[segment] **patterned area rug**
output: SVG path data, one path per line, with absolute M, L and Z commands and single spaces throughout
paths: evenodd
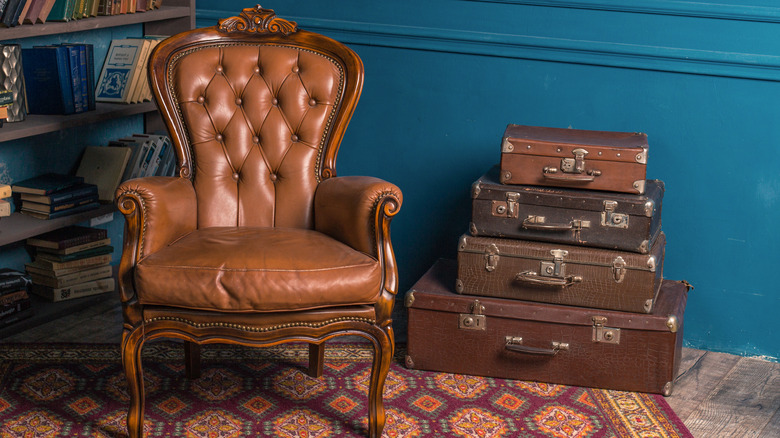
M 145 432 L 147 437 L 264 437 L 307 438 L 367 436 L 367 387 L 372 351 L 368 345 L 327 343 L 325 371 L 321 379 L 312 379 L 305 374 L 308 352 L 306 344 L 290 344 L 278 348 L 254 349 L 216 345 L 204 347 L 201 378 L 190 382 L 184 376 L 182 346 L 171 342 L 148 343 L 144 350 L 144 367 L 147 392 Z M 692 437 L 661 396 L 410 370 L 395 360 L 385 386 L 386 437 L 643 437 Z M 117 346 L 109 345 L 0 345 L 0 436 L 5 437 L 126 437 L 125 420 L 128 398 Z

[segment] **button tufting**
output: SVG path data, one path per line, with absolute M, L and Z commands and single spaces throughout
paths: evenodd
M 270 179 L 270 180 L 275 182 L 277 179 L 277 175 L 273 173 L 272 174 L 271 173 L 269 177 Z
M 216 71 L 219 73 L 222 73 L 223 71 L 223 67 L 220 65 L 216 67 Z
M 238 181 L 240 176 L 238 172 L 234 172 L 232 175 L 232 177 L 234 181 Z
M 205 98 L 203 96 L 199 96 L 197 99 L 197 102 L 202 104 L 203 102 L 204 104 Z
M 278 105 L 278 100 L 277 98 L 273 98 L 272 100 L 272 104 L 275 106 L 276 105 Z
M 222 141 L 223 137 L 221 134 L 217 134 L 215 137 L 216 140 L 218 141 Z
M 255 66 L 254 69 L 254 73 L 259 74 L 260 72 L 260 68 L 259 66 Z
M 253 143 L 257 143 L 256 144 L 260 142 L 260 140 L 258 136 L 254 136 L 252 139 Z
M 294 133 L 291 137 L 291 139 L 293 142 L 297 142 L 299 139 L 300 138 L 296 135 Z
M 296 66 L 293 66 L 292 70 L 294 73 L 298 73 L 299 71 L 300 70 L 298 65 L 294 65 Z
M 240 98 L 236 98 L 235 103 L 235 104 L 240 106 L 242 103 L 242 99 Z
M 309 101 L 309 105 L 313 107 L 314 106 L 318 103 L 317 102 L 314 98 L 311 98 Z

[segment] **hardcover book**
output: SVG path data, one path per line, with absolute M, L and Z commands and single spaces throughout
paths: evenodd
M 44 220 L 57 218 L 71 215 L 82 212 L 96 209 L 100 207 L 99 201 L 86 204 L 59 211 L 47 213 L 24 209 L 20 209 L 20 213 L 33 217 Z
M 70 209 L 88 204 L 93 203 L 98 201 L 98 196 L 93 194 L 94 195 L 88 195 L 84 197 L 76 198 L 61 203 L 47 204 L 39 203 L 31 201 L 22 201 L 21 211 L 29 211 L 45 213 L 52 213 Z
M 74 44 L 61 44 L 68 51 L 69 69 L 74 99 L 74 107 L 77 114 L 88 110 L 88 104 L 87 79 L 86 50 L 82 45 Z
M 22 272 L 8 268 L 0 268 L 0 295 L 21 290 L 27 290 L 31 282 L 31 281 L 28 275 Z
M 36 18 L 35 16 L 35 22 L 40 23 L 45 23 L 48 17 L 51 12 L 56 0 L 46 0 L 40 12 Z
M 112 41 L 99 78 L 97 82 L 96 101 L 105 102 L 128 103 L 134 78 L 138 71 L 138 65 L 140 57 L 142 39 L 118 39 Z
M 111 277 L 113 268 L 109 265 L 102 265 L 87 269 L 70 274 L 57 277 L 52 277 L 31 273 L 29 273 L 34 285 L 38 285 L 47 286 L 53 288 L 60 288 L 68 286 L 73 286 L 82 283 Z
M 0 199 L 0 217 L 6 217 L 11 215 L 11 203 L 8 201 L 4 199 Z
M 111 254 L 106 254 L 104 255 L 100 255 L 64 262 L 59 262 L 41 259 L 36 258 L 36 263 L 40 266 L 53 270 L 57 270 L 64 269 L 82 267 L 84 268 L 92 266 L 106 264 L 111 262 Z
M 56 192 L 70 188 L 78 184 L 83 183 L 83 177 L 53 173 L 47 173 L 12 184 L 12 191 L 19 193 L 26 193 L 42 195 L 50 195 Z
M 23 201 L 30 201 L 43 204 L 60 204 L 75 199 L 93 195 L 97 196 L 98 192 L 98 188 L 96 184 L 80 183 L 66 189 L 57 191 L 47 195 L 40 195 L 29 193 L 21 193 L 19 198 Z
M 106 278 L 104 279 L 90 281 L 76 285 L 59 288 L 55 288 L 33 284 L 31 292 L 48 300 L 55 302 L 94 295 L 106 292 L 110 292 L 114 290 L 116 281 L 112 278 Z
M 27 244 L 32 246 L 62 250 L 68 248 L 108 238 L 107 231 L 108 230 L 77 225 L 72 225 L 35 236 L 27 239 Z
M 59 262 L 65 262 L 87 258 L 93 257 L 98 255 L 111 254 L 113 251 L 113 247 L 108 245 L 102 245 L 102 246 L 90 248 L 88 249 L 68 254 L 60 254 L 42 251 L 37 252 L 36 260 L 45 260 Z
M 12 189 L 10 185 L 6 184 L 0 184 L 0 199 L 5 198 L 11 197 L 12 195 Z
M 0 306 L 0 327 L 2 327 L 22 319 L 22 316 L 26 317 L 31 315 L 30 314 L 32 304 L 29 298 L 24 299 L 8 305 Z
M 69 63 L 67 49 L 62 46 L 47 46 L 22 49 L 23 72 L 27 97 L 28 111 L 31 114 L 73 114 L 75 110 L 72 82 L 69 71 Z
M 104 246 L 110 246 L 111 242 L 111 238 L 107 238 L 99 240 L 78 245 L 62 249 L 56 249 L 40 247 L 36 248 L 38 254 L 47 253 L 63 255 L 68 255 L 81 252 L 87 250 Z
M 115 191 L 119 184 L 127 166 L 131 151 L 130 147 L 109 147 L 87 146 L 81 159 L 76 175 L 84 178 L 85 182 L 97 185 L 99 194 L 100 201 L 114 201 Z

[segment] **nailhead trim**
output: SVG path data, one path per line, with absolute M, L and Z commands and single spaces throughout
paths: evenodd
M 297 322 L 284 324 L 268 327 L 255 327 L 237 324 L 216 322 L 212 323 L 197 323 L 178 317 L 166 317 L 162 316 L 145 320 L 144 324 L 160 321 L 173 321 L 187 324 L 197 328 L 202 328 L 217 327 L 238 329 L 244 331 L 261 333 L 273 331 L 286 328 L 297 327 L 319 328 L 333 323 L 349 321 L 370 323 L 371 324 L 376 324 L 375 319 L 354 317 L 342 317 L 330 319 L 319 323 L 311 323 Z

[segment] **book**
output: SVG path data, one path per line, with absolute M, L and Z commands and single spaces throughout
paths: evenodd
M 143 100 L 143 96 L 145 93 L 145 88 L 148 87 L 148 78 L 146 74 L 148 58 L 152 47 L 152 39 L 140 38 L 141 50 L 139 61 L 137 69 L 139 74 L 134 75 L 134 82 L 132 85 L 131 93 L 129 98 L 128 103 L 137 103 Z
M 25 290 L 20 290 L 8 293 L 0 296 L 0 306 L 11 304 L 22 300 L 30 298 L 28 292 L 25 288 Z
M 97 82 L 96 100 L 100 102 L 108 102 L 127 103 L 129 98 L 135 76 L 138 72 L 138 65 L 140 57 L 142 39 L 116 39 L 111 42 L 101 73 Z
M 0 22 L 2 17 L 3 16 L 8 3 L 8 0 L 0 0 Z
M 0 217 L 7 217 L 11 215 L 11 203 L 8 201 L 4 199 L 0 199 Z
M 76 175 L 82 177 L 85 182 L 97 185 L 99 194 L 98 198 L 103 201 L 113 201 L 116 189 L 121 181 L 123 175 L 127 166 L 131 151 L 130 147 L 109 147 L 87 146 L 81 159 Z
M 6 27 L 11 27 L 16 26 L 16 22 L 21 11 L 24 5 L 27 0 L 8 0 L 5 7 L 2 17 L 0 21 Z
M 51 193 L 47 195 L 41 195 L 29 193 L 20 193 L 19 198 L 23 201 L 30 201 L 43 204 L 58 204 L 75 199 L 93 195 L 98 195 L 98 186 L 94 184 L 84 183 L 80 183 L 71 187 Z
M 31 282 L 29 276 L 23 272 L 22 272 L 8 268 L 0 268 L 0 294 L 3 294 L 20 290 L 27 290 Z
M 47 0 L 31 0 L 31 4 L 26 13 L 23 20 L 23 23 L 30 24 L 35 24 L 37 17 L 40 15 L 41 11 L 45 5 Z
M 61 46 L 46 46 L 22 49 L 23 74 L 25 83 L 25 90 L 27 97 L 28 113 L 33 114 L 67 115 L 75 112 L 72 83 L 69 72 L 69 62 L 66 48 Z
M 95 193 L 84 197 L 72 199 L 61 203 L 49 204 L 39 203 L 31 201 L 22 201 L 21 207 L 21 211 L 29 211 L 47 213 L 52 213 L 70 209 L 87 204 L 98 202 L 98 197 Z
M 70 274 L 52 277 L 35 273 L 29 273 L 33 283 L 38 285 L 47 286 L 53 288 L 59 288 L 76 285 L 82 283 L 101 279 L 111 277 L 113 269 L 110 265 L 101 265 Z
M 88 267 L 90 266 L 106 264 L 111 262 L 111 254 L 105 254 L 64 262 L 58 262 L 36 258 L 36 263 L 40 266 L 55 270 L 80 267 Z
M 47 173 L 38 176 L 20 181 L 12 185 L 12 191 L 19 193 L 26 193 L 42 195 L 49 195 L 62 190 L 68 189 L 76 185 L 84 182 L 82 177 L 76 176 L 53 173 Z
M 53 5 L 49 14 L 46 20 L 53 21 L 70 21 L 72 16 L 72 12 L 75 7 L 75 0 L 56 0 Z
M 82 212 L 96 209 L 100 207 L 100 202 L 94 202 L 78 206 L 63 210 L 48 213 L 25 209 L 20 209 L 20 213 L 29 216 L 45 220 L 58 218 L 67 216 Z
M 19 320 L 19 316 L 23 311 L 31 310 L 32 304 L 29 297 L 11 304 L 0 306 L 0 326 L 4 326 L 11 323 Z
M 71 225 L 28 238 L 26 242 L 30 246 L 60 250 L 101 240 L 108 238 L 107 230 L 98 228 L 88 227 L 77 225 Z
M 12 189 L 10 185 L 6 184 L 0 184 L 0 199 L 5 198 L 11 197 L 12 195 Z
M 42 260 L 58 262 L 65 262 L 107 254 L 111 254 L 114 248 L 109 245 L 101 245 L 103 246 L 94 247 L 80 251 L 75 252 L 68 254 L 61 254 L 43 251 L 38 251 L 35 260 Z
M 87 88 L 88 110 L 96 110 L 95 91 L 95 77 L 94 54 L 94 48 L 93 44 L 83 44 L 86 56 L 87 76 Z
M 34 313 L 31 303 L 29 299 L 22 302 L 23 303 L 30 303 L 28 304 L 22 304 L 16 311 L 1 318 L 0 319 L 0 327 L 6 327 L 12 324 L 31 317 Z
M 23 5 L 20 10 L 16 16 L 14 23 L 11 25 L 15 26 L 23 24 L 26 15 L 30 7 L 34 0 L 22 0 Z
M 47 276 L 53 277 L 72 274 L 86 269 L 85 267 L 79 267 L 81 266 L 67 268 L 63 268 L 53 269 L 49 266 L 38 262 L 34 260 L 25 264 L 25 268 L 28 273 L 34 273 Z M 99 265 L 93 265 L 96 266 L 101 266 Z
M 45 23 L 56 1 L 57 0 L 46 0 L 40 12 L 36 18 L 35 16 L 35 23 Z
M 69 63 L 72 86 L 73 91 L 75 112 L 78 113 L 89 110 L 88 99 L 88 94 L 86 48 L 81 44 L 60 44 L 68 49 L 69 57 Z
M 57 302 L 77 298 L 90 296 L 115 290 L 115 282 L 114 278 L 105 278 L 60 288 L 54 288 L 46 286 L 33 284 L 31 292 L 50 301 Z
M 36 247 L 37 254 L 46 253 L 65 255 L 69 255 L 94 248 L 105 246 L 110 246 L 111 242 L 111 238 L 106 238 L 86 243 L 79 245 L 77 245 L 62 249 L 56 249 L 41 247 Z

